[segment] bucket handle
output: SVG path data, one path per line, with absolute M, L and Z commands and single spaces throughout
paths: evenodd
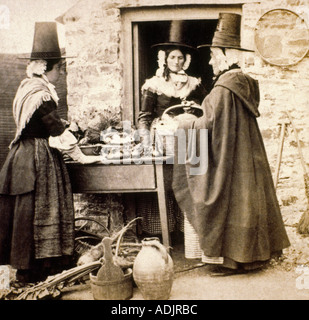
M 163 112 L 161 117 L 162 117 L 170 112 L 171 110 L 176 109 L 182 108 L 185 112 L 185 113 L 189 111 L 190 109 L 194 109 L 201 110 L 203 113 L 203 109 L 200 106 L 196 105 L 191 105 L 187 106 L 189 105 L 178 104 L 178 105 L 171 106 L 164 110 L 164 112 Z

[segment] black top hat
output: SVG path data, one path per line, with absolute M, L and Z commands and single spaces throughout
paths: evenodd
M 253 50 L 242 48 L 240 45 L 241 18 L 241 15 L 233 13 L 219 13 L 219 18 L 215 33 L 213 37 L 212 44 L 205 44 L 198 46 L 198 49 L 206 47 L 212 47 L 227 48 L 236 49 L 244 51 L 254 52 Z
M 156 48 L 160 49 L 165 50 L 172 48 L 181 48 L 185 50 L 186 51 L 194 51 L 197 49 L 185 43 L 184 38 L 184 21 L 182 20 L 173 20 L 170 25 L 169 34 L 169 38 L 167 42 L 159 43 L 151 46 L 152 48 Z
M 30 57 L 22 57 L 22 59 L 29 59 L 33 60 L 46 59 L 55 59 L 68 58 L 62 55 L 59 45 L 58 39 L 57 26 L 56 22 L 36 22 L 35 24 L 34 37 L 32 51 Z

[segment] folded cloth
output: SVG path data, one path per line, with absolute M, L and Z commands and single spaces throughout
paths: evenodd
M 63 133 L 61 135 L 55 136 L 50 136 L 49 139 L 49 146 L 53 148 L 55 148 L 61 151 L 69 150 L 76 146 L 78 142 L 76 138 L 72 133 L 72 132 L 67 129 L 65 129 Z
M 49 137 L 49 146 L 53 148 L 55 148 L 61 151 L 64 156 L 67 155 L 75 161 L 85 164 L 95 163 L 102 162 L 101 160 L 101 156 L 88 156 L 84 154 L 83 153 L 80 149 L 77 143 L 79 143 L 78 142 L 75 136 L 67 129 L 61 134 L 61 135 L 53 137 L 53 136 Z

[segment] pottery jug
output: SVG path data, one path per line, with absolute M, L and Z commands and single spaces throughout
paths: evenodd
M 169 298 L 173 282 L 174 272 L 174 265 L 171 257 L 164 246 L 160 242 L 158 238 L 145 238 L 142 242 L 142 248 L 136 257 L 133 266 L 133 278 L 142 295 L 145 300 L 165 300 Z

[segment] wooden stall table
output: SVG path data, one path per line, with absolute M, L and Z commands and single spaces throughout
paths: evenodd
M 167 208 L 167 202 L 166 195 L 168 190 L 171 190 L 172 174 L 173 166 L 170 158 L 151 159 L 146 162 L 141 158 L 142 164 L 136 164 L 131 159 L 131 163 L 109 164 L 100 163 L 96 164 L 82 164 L 71 161 L 66 162 L 71 182 L 73 193 L 133 193 L 156 192 L 158 196 L 158 202 L 163 244 L 168 250 L 170 246 L 170 237 L 168 229 Z

